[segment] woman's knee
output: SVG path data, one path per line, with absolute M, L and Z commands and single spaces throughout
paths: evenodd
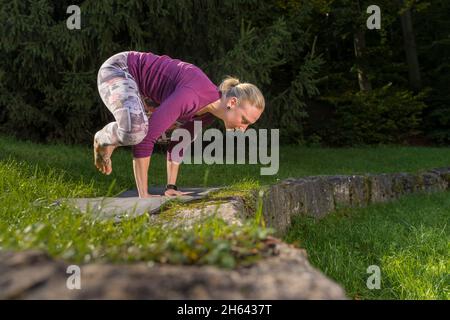
M 147 136 L 148 132 L 148 121 L 146 121 L 141 125 L 139 126 L 140 128 L 137 132 L 135 137 L 136 143 L 137 144 L 143 141 L 146 136 Z
M 123 145 L 134 145 L 138 144 L 143 141 L 146 136 L 148 132 L 148 123 L 144 123 L 137 126 L 133 126 L 133 128 L 131 131 L 119 130 L 118 134 L 119 138 Z

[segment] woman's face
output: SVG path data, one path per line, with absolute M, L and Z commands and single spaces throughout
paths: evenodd
M 236 129 L 244 132 L 248 126 L 256 122 L 260 117 L 262 112 L 247 101 L 243 100 L 238 106 L 238 99 L 235 97 L 231 97 L 222 101 L 224 110 L 224 117 L 223 119 L 226 129 Z

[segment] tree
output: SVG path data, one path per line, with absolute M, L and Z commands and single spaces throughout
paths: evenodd
M 400 12 L 400 16 L 403 36 L 404 40 L 404 49 L 406 56 L 408 67 L 409 80 L 411 88 L 417 92 L 421 87 L 421 78 L 416 44 L 414 32 L 413 28 L 413 24 L 411 10 L 411 5 L 405 4 L 405 0 L 396 0 L 401 8 Z

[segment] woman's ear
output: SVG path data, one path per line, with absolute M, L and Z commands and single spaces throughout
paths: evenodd
M 237 103 L 238 101 L 236 97 L 231 97 L 228 103 L 228 106 L 229 104 L 232 108 L 233 107 L 237 106 Z

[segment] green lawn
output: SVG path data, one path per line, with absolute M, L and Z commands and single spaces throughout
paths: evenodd
M 379 173 L 384 172 L 410 172 L 437 167 L 450 165 L 450 148 L 435 148 L 386 146 L 380 147 L 344 148 L 313 148 L 294 146 L 281 146 L 280 151 L 280 168 L 278 174 L 271 176 L 260 176 L 260 165 L 182 165 L 177 183 L 180 186 L 226 186 L 245 181 L 250 181 L 262 184 L 271 184 L 288 177 L 299 177 L 311 175 Z M 113 192 L 135 187 L 131 164 L 131 153 L 129 149 L 119 149 L 113 156 L 113 174 L 109 176 L 102 176 L 94 167 L 91 146 L 41 145 L 24 142 L 19 142 L 14 139 L 0 136 L 0 161 L 10 158 L 36 165 L 43 169 L 47 168 L 63 170 L 67 178 L 84 182 L 94 181 L 94 191 L 100 194 L 107 191 L 113 180 L 116 181 Z M 155 185 L 164 185 L 166 181 L 166 170 L 165 155 L 156 152 L 153 156 L 149 174 L 150 184 Z
M 365 208 L 351 209 L 342 209 L 319 221 L 304 217 L 294 219 L 293 224 L 284 239 L 288 242 L 294 242 L 306 249 L 311 263 L 343 286 L 349 297 L 359 299 L 450 299 L 450 191 L 441 193 L 414 195 L 404 197 L 397 201 L 385 204 L 375 204 Z M 367 268 L 372 265 L 379 265 L 381 273 L 381 289 L 367 289 L 366 281 L 371 274 L 367 273 Z
M 71 208 L 51 206 L 54 200 L 63 197 L 98 196 L 113 194 L 134 187 L 130 150 L 123 148 L 113 155 L 113 174 L 105 177 L 94 168 L 91 146 L 44 145 L 18 141 L 7 137 L 0 137 L 0 248 L 19 250 L 35 248 L 45 250 L 53 256 L 76 262 L 99 260 L 123 262 L 140 260 L 184 264 L 212 264 L 228 267 L 248 263 L 263 256 L 265 251 L 261 240 L 272 231 L 261 227 L 257 215 L 243 227 L 228 226 L 215 217 L 188 230 L 165 228 L 149 225 L 147 216 L 115 223 L 111 221 L 102 221 L 86 215 L 78 214 Z M 410 196 L 396 203 L 357 210 L 344 209 L 319 223 L 305 218 L 298 220 L 287 237 L 288 241 L 299 241 L 301 247 L 305 247 L 313 263 L 344 286 L 352 298 L 448 298 L 448 278 L 442 278 L 442 269 L 448 274 L 448 224 L 450 200 L 449 192 L 430 196 Z M 360 148 L 333 149 L 286 146 L 280 148 L 280 171 L 275 176 L 259 176 L 260 165 L 182 165 L 177 185 L 182 186 L 228 186 L 226 190 L 214 196 L 242 194 L 245 198 L 249 191 L 288 177 L 328 174 L 350 174 L 388 172 L 414 172 L 449 165 L 450 148 L 417 148 L 389 146 Z M 149 177 L 151 185 L 165 185 L 165 155 L 156 153 L 152 158 Z M 366 268 L 373 263 L 382 268 L 382 289 L 370 291 L 365 288 Z
M 114 156 L 114 174 L 108 177 L 101 174 L 93 167 L 91 149 L 86 147 L 55 145 L 40 145 L 2 137 L 0 141 L 0 249 L 22 250 L 27 249 L 43 249 L 53 256 L 60 257 L 77 263 L 98 260 L 118 262 L 137 261 L 141 260 L 177 264 L 213 264 L 228 268 L 241 264 L 246 264 L 262 257 L 266 252 L 262 241 L 271 231 L 260 226 L 260 219 L 249 220 L 243 227 L 227 225 L 223 220 L 214 217 L 203 222 L 194 224 L 190 229 L 149 224 L 148 216 L 144 215 L 136 219 L 124 219 L 120 224 L 110 220 L 100 220 L 88 215 L 78 214 L 74 209 L 64 206 L 52 206 L 55 200 L 65 197 L 79 197 L 112 195 L 134 186 L 131 168 L 129 150 L 120 150 Z M 211 197 L 212 200 L 231 194 L 248 195 L 248 191 L 259 187 L 258 182 L 247 179 L 242 179 Z M 152 162 L 152 173 L 158 178 L 156 184 L 164 184 L 165 168 L 165 158 L 157 153 Z M 188 185 L 200 185 L 199 166 L 195 166 L 197 173 L 189 173 L 193 179 Z M 169 206 L 164 214 L 169 220 L 172 213 L 180 204 L 175 203 Z M 197 205 L 184 203 L 184 207 Z
M 262 241 L 271 231 L 261 227 L 260 219 L 250 219 L 241 227 L 229 225 L 217 217 L 211 217 L 204 221 L 193 224 L 191 228 L 163 225 L 180 204 L 168 205 L 162 216 L 163 220 L 158 224 L 150 223 L 148 213 L 137 218 L 123 219 L 118 223 L 113 220 L 102 220 L 92 215 L 82 214 L 65 205 L 55 206 L 54 200 L 64 197 L 77 197 L 94 193 L 94 184 L 67 180 L 63 171 L 42 170 L 37 167 L 11 160 L 0 161 L 0 249 L 24 250 L 29 249 L 41 249 L 56 257 L 60 257 L 78 263 L 96 260 L 118 262 L 143 261 L 179 264 L 215 264 L 229 269 L 239 264 L 247 264 L 263 256 L 266 252 Z M 244 183 L 236 186 L 251 189 L 253 185 Z M 228 192 L 238 192 L 231 187 Z M 186 204 L 183 207 L 196 205 Z

